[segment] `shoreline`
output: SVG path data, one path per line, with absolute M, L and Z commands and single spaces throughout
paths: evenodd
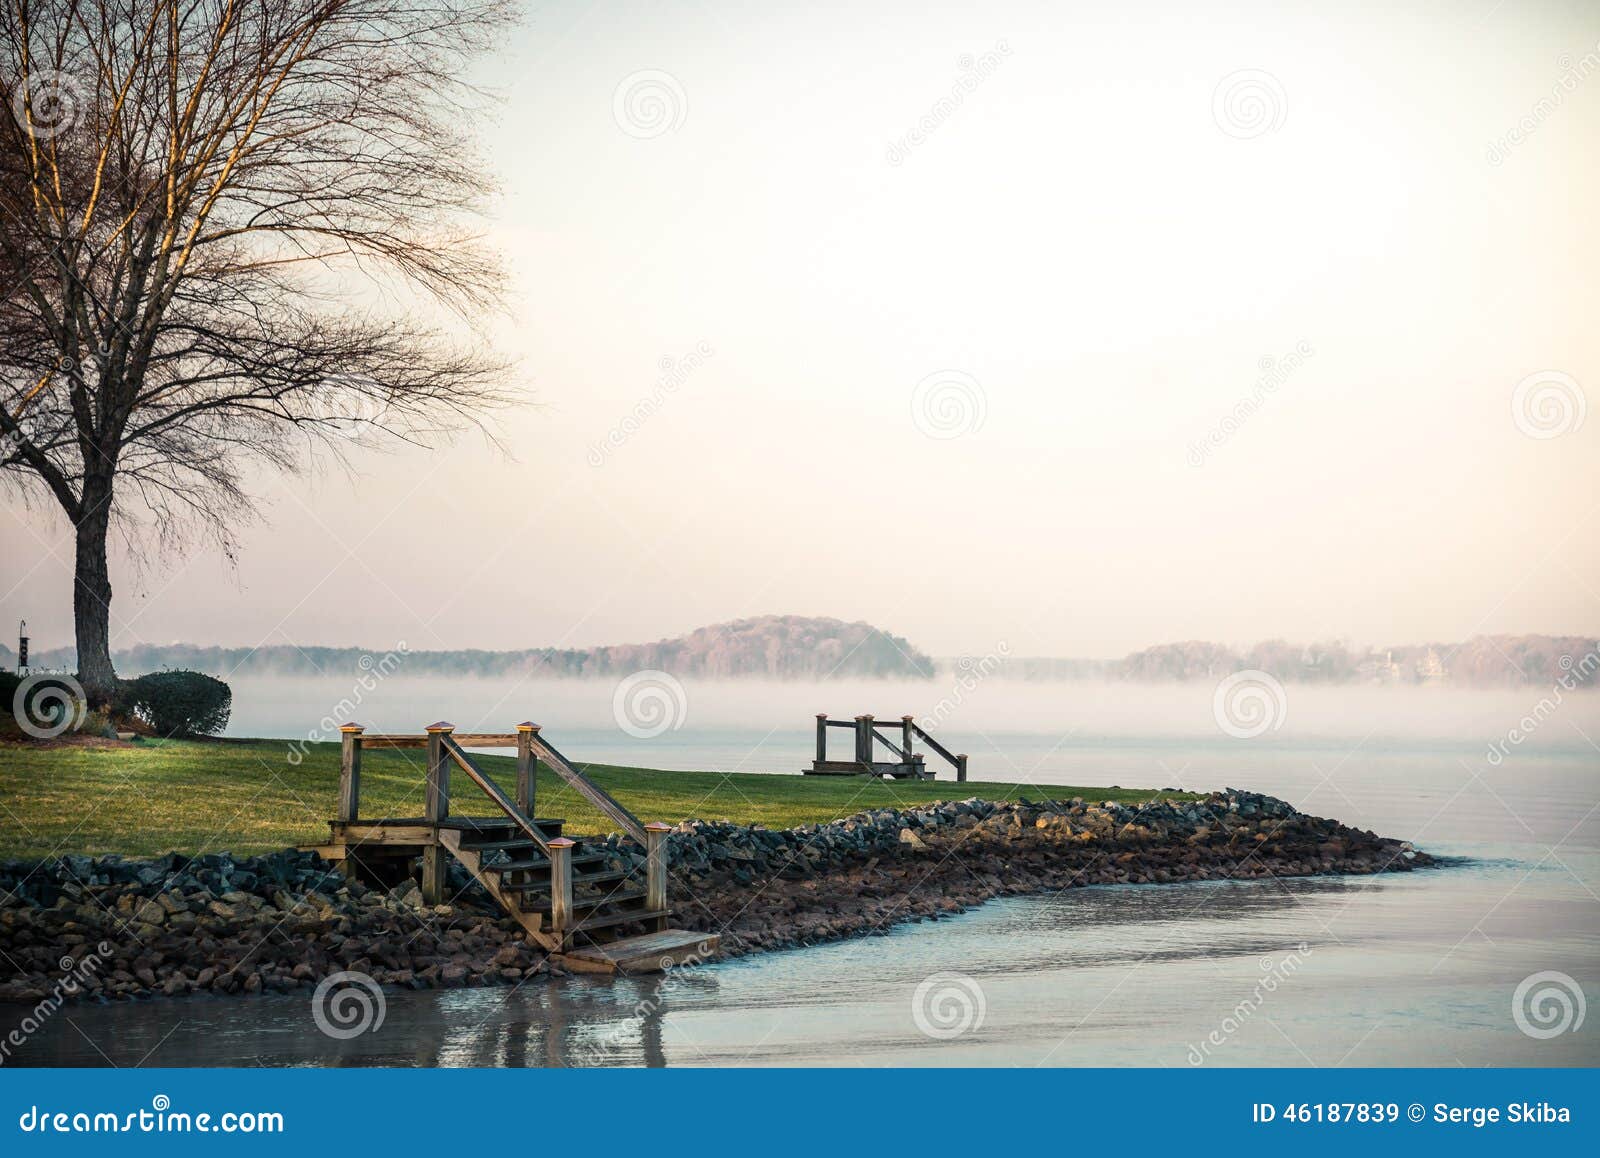
M 1302 814 L 1275 798 L 1229 789 L 1198 801 L 1155 800 L 1137 806 L 1085 800 L 994 802 L 973 798 L 902 810 L 878 809 L 822 824 L 775 830 L 725 822 L 685 821 L 668 836 L 674 920 L 681 928 L 722 934 L 722 959 L 873 934 L 904 923 L 955 915 L 1002 896 L 1022 896 L 1096 884 L 1153 884 L 1410 871 L 1440 863 L 1407 843 Z M 310 991 L 332 973 L 361 973 L 382 987 L 418 989 L 511 985 L 568 972 L 524 940 L 514 921 L 472 898 L 475 886 L 463 887 L 454 904 L 426 908 L 412 883 L 387 891 L 348 881 L 313 853 L 288 850 L 254 857 L 169 855 L 145 860 L 79 856 L 0 864 L 0 1003 L 44 1005 L 212 994 Z M 620 859 L 641 855 L 631 842 L 614 834 L 593 842 Z

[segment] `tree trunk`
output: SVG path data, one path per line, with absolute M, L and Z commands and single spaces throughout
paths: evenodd
M 107 547 L 111 502 L 111 479 L 95 480 L 92 476 L 85 479 L 81 506 L 82 514 L 76 524 L 76 548 L 74 594 L 74 615 L 78 676 L 91 706 L 101 707 L 110 702 L 116 693 L 116 676 L 109 651 L 109 627 L 112 592 L 107 559 Z

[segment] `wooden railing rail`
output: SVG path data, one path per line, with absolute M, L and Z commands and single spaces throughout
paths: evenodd
M 636 816 L 596 783 L 580 772 L 536 730 L 530 734 L 530 748 L 539 757 L 546 761 L 559 776 L 627 832 L 642 846 L 647 844 L 645 826 Z
M 954 754 L 930 735 L 919 725 L 914 720 L 909 723 L 913 732 L 929 745 L 931 749 L 946 760 L 956 769 L 958 781 L 965 781 L 967 769 L 967 756 L 963 754 Z
M 543 832 L 504 792 L 501 788 L 472 762 L 469 756 L 453 738 L 447 735 L 442 740 L 444 749 L 451 759 L 500 810 L 513 821 L 521 832 L 535 843 L 546 856 L 550 856 L 550 844 Z
M 872 735 L 903 762 L 908 762 L 911 758 L 911 753 L 892 741 L 880 731 L 875 724 L 872 728 Z

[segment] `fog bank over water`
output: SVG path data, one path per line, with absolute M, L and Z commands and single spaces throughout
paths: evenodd
M 897 724 L 900 713 L 913 713 L 954 752 L 968 753 L 973 796 L 984 794 L 983 781 L 1034 784 L 1045 799 L 1059 786 L 1119 786 L 1211 791 L 1231 786 L 1274 794 L 1306 812 L 1417 841 L 1431 851 L 1468 854 L 1473 842 L 1526 844 L 1538 857 L 1600 847 L 1600 814 L 1594 807 L 1600 752 L 1586 737 L 1600 738 L 1600 693 L 1530 689 L 1470 690 L 1435 687 L 1285 687 L 1278 724 L 1252 736 L 1248 685 L 1223 710 L 1231 735 L 1214 714 L 1217 684 L 1028 683 L 992 678 L 959 688 L 952 680 L 831 682 L 686 681 L 680 685 L 623 685 L 607 680 L 409 679 L 395 675 L 355 699 L 351 682 L 331 679 L 236 679 L 232 735 L 337 740 L 337 724 L 352 718 L 374 730 L 413 731 L 442 718 L 465 730 L 503 730 L 526 718 L 542 724 L 547 738 L 573 760 L 666 769 L 795 774 L 812 762 L 817 711 L 848 718 L 866 710 Z M 848 755 L 851 735 L 842 729 L 830 734 L 830 756 Z M 943 781 L 953 776 L 949 766 L 929 752 L 926 760 Z M 1255 704 L 1276 711 L 1280 704 L 1256 698 Z
M 303 738 L 311 731 L 352 719 L 374 730 L 417 731 L 432 721 L 448 720 L 464 730 L 503 730 L 526 718 L 542 724 L 555 744 L 575 736 L 667 751 L 709 734 L 765 737 L 789 750 L 810 751 L 816 712 L 846 718 L 869 712 L 888 722 L 910 713 L 954 749 L 977 752 L 1008 735 L 1060 738 L 1063 747 L 1150 740 L 1265 747 L 1281 744 L 1375 742 L 1481 749 L 1518 731 L 1513 747 L 1600 755 L 1585 737 L 1600 739 L 1600 693 L 1546 688 L 1481 690 L 1434 687 L 1330 687 L 1290 684 L 1277 689 L 1237 688 L 1233 700 L 1214 683 L 1154 684 L 1087 682 L 1038 683 L 943 676 L 930 681 L 686 681 L 630 688 L 611 680 L 420 678 L 395 675 L 364 688 L 351 679 L 236 677 L 230 735 Z M 641 732 L 667 727 L 653 739 L 634 736 L 619 721 L 619 711 Z M 654 708 L 664 716 L 637 716 Z M 592 755 L 574 748 L 575 759 Z

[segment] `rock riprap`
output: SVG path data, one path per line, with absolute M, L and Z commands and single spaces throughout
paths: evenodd
M 900 922 L 948 916 L 994 897 L 1081 886 L 1403 871 L 1434 862 L 1409 844 L 1304 814 L 1271 797 L 1230 789 L 1198 801 L 1155 800 L 1137 805 L 1082 800 L 993 802 L 976 798 L 905 809 L 881 809 L 787 830 L 694 820 L 679 825 L 668 837 L 676 925 L 722 933 L 724 953 L 739 954 L 880 931 Z M 540 973 L 559 972 L 459 869 L 452 876 L 455 904 L 425 907 L 413 881 L 388 891 L 348 880 L 312 853 L 286 850 L 252 858 L 220 853 L 141 860 L 73 855 L 40 862 L 0 863 L 0 1000 L 35 1002 L 61 993 L 64 973 L 74 978 L 66 999 L 284 992 L 307 987 L 341 969 L 362 972 L 384 985 L 415 988 L 517 984 Z M 617 863 L 642 862 L 642 850 L 614 834 L 601 842 Z

